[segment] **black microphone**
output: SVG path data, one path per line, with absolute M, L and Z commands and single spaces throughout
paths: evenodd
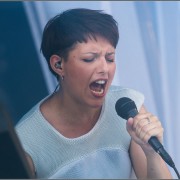
M 117 114 L 124 119 L 128 120 L 130 117 L 134 118 L 138 113 L 137 107 L 136 106 L 134 102 L 134 101 L 129 98 L 125 97 L 121 98 L 116 102 L 115 107 Z M 174 168 L 175 166 L 175 165 L 172 159 L 168 153 L 166 151 L 163 146 L 155 136 L 152 136 L 148 141 L 148 142 L 152 147 L 164 160 L 170 166 Z

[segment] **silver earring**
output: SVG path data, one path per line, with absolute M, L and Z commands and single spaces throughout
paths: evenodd
M 61 80 L 63 81 L 64 80 L 64 76 L 62 74 L 61 76 Z

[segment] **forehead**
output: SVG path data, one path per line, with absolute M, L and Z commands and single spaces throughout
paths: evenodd
M 81 42 L 83 43 L 77 42 L 72 51 L 77 52 L 95 51 L 114 51 L 115 49 L 108 40 L 102 37 L 97 36 L 96 39 L 92 38 L 88 38 L 87 41 L 88 42 Z

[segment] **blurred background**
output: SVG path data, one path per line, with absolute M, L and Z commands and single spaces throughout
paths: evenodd
M 7 109 L 12 118 L 14 125 L 18 122 L 21 117 L 33 106 L 40 100 L 47 95 L 53 92 L 57 83 L 55 79 L 49 71 L 45 60 L 40 52 L 40 46 L 43 28 L 49 19 L 59 13 L 70 8 L 78 8 L 76 7 L 95 9 L 100 9 L 112 15 L 117 21 L 119 26 L 120 38 L 116 53 L 117 70 L 114 79 L 113 84 L 136 89 L 145 95 L 145 105 L 147 109 L 158 116 L 162 123 L 165 129 L 164 138 L 164 145 L 174 161 L 178 170 L 180 171 L 180 147 L 178 137 L 180 137 L 180 92 L 180 54 L 180 1 L 85 1 L 19 1 L 15 2 L 11 1 L 4 2 L 0 2 L 0 101 Z M 177 178 L 172 169 L 170 169 L 174 177 Z

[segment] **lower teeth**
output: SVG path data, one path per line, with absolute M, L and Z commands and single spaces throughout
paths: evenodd
M 100 91 L 96 91 L 92 90 L 92 92 L 93 92 L 100 95 L 101 94 L 105 91 L 102 89 Z

